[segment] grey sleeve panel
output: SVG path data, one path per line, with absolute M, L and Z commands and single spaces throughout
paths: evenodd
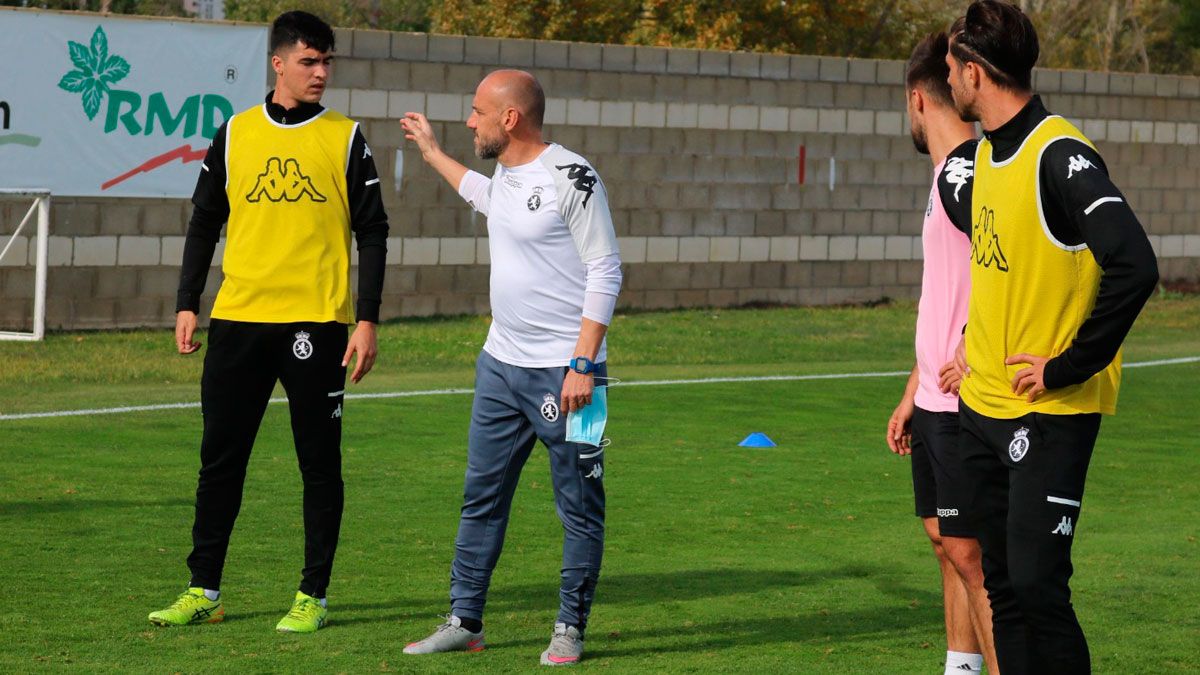
M 554 146 L 540 158 L 544 166 L 553 177 L 559 210 L 571 233 L 582 261 L 586 262 L 600 257 L 619 254 L 618 246 L 605 187 L 594 168 L 582 157 L 559 146 Z

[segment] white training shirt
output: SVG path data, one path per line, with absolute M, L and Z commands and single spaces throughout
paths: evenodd
M 556 144 L 550 144 L 538 158 L 522 166 L 506 167 L 498 163 L 491 179 L 469 170 L 459 185 L 460 195 L 477 211 L 487 216 L 490 257 L 490 297 L 493 320 L 483 349 L 499 361 L 515 366 L 539 368 L 565 366 L 572 359 L 585 312 L 585 294 L 589 299 L 588 308 L 596 307 L 596 297 L 610 296 L 614 303 L 620 287 L 619 252 L 605 189 L 594 168 L 580 156 Z M 595 361 L 606 361 L 606 345 L 602 343 Z

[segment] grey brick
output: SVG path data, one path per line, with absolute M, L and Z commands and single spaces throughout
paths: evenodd
M 483 77 L 486 69 L 478 65 L 445 65 L 446 76 L 444 84 L 437 90 L 453 93 L 460 93 L 465 94 L 473 92 Z
M 760 76 L 764 78 L 776 80 L 785 80 L 790 78 L 790 63 L 791 57 L 784 54 L 762 54 L 760 62 Z
M 1156 75 L 1140 73 L 1134 75 L 1134 79 L 1133 94 L 1141 96 L 1155 96 L 1157 88 Z
M 595 71 L 601 70 L 603 63 L 603 50 L 601 44 L 581 43 L 569 43 L 569 67 L 576 69 Z
M 818 110 L 810 108 L 792 108 L 789 113 L 789 130 L 792 132 L 816 132 L 819 128 L 819 123 Z
M 750 93 L 744 99 L 760 105 L 776 105 L 779 99 L 778 92 L 781 86 L 787 86 L 780 82 L 758 79 L 745 81 Z
M 1129 73 L 1111 73 L 1109 76 L 1109 93 L 1115 95 L 1131 95 L 1133 91 L 1133 74 Z
M 444 91 L 447 77 L 447 66 L 439 63 L 411 63 L 410 68 L 410 86 L 414 91 L 425 92 L 431 91 L 436 92 Z
M 1176 97 L 1179 95 L 1180 83 L 1180 78 L 1175 76 L 1161 75 L 1157 77 L 1156 86 L 1156 95 L 1160 97 Z
M 847 132 L 855 134 L 871 134 L 875 132 L 875 113 L 868 110 L 849 110 L 847 114 Z
M 905 62 L 893 60 L 877 61 L 876 72 L 876 82 L 880 84 L 887 85 L 900 86 L 904 85 Z
M 97 237 L 77 237 L 74 242 L 74 256 L 73 265 L 77 267 L 92 266 L 111 266 L 116 263 L 117 249 L 117 236 L 99 236 Z
M 828 82 L 846 82 L 848 77 L 849 60 L 839 57 L 819 57 L 819 79 Z
M 807 105 L 815 107 L 828 107 L 833 105 L 834 101 L 834 85 L 826 82 L 811 82 L 806 85 L 807 94 L 806 98 Z
M 819 112 L 819 125 L 818 130 L 822 133 L 833 133 L 838 134 L 846 132 L 847 117 L 845 110 L 821 109 Z
M 423 33 L 411 33 L 397 32 L 391 34 L 391 58 L 399 60 L 412 61 L 424 61 L 427 57 L 428 35 Z
M 569 68 L 569 46 L 567 42 L 536 41 L 534 52 L 534 64 L 540 68 Z
M 694 75 L 699 73 L 700 51 L 692 49 L 672 49 L 667 51 L 667 57 L 666 72 L 674 74 L 679 74 Z
M 464 39 L 464 62 L 489 66 L 494 66 L 500 62 L 500 40 L 496 38 L 471 36 Z
M 868 59 L 849 59 L 848 82 L 871 84 L 876 84 L 876 61 Z
M 1183 77 L 1180 82 L 1180 89 L 1179 96 L 1186 98 L 1200 98 L 1200 77 Z
M 1085 91 L 1089 94 L 1108 94 L 1109 88 L 1109 78 L 1108 73 L 1100 72 L 1087 72 L 1085 76 Z
M 409 85 L 409 64 L 402 62 L 381 59 L 373 62 L 371 87 L 377 89 L 406 89 Z
M 789 75 L 792 80 L 813 81 L 819 79 L 819 57 L 810 56 L 794 55 L 789 58 Z
M 760 77 L 760 55 L 756 53 L 744 52 L 735 52 L 730 55 L 730 75 L 737 77 Z
M 605 44 L 602 49 L 603 69 L 609 71 L 634 71 L 635 48 L 630 46 L 620 45 L 611 45 Z
M 1061 72 L 1061 91 L 1064 93 L 1084 93 L 1086 86 L 1086 74 L 1082 71 L 1068 70 Z
M 338 27 L 333 28 L 335 49 L 338 54 L 349 56 L 353 54 L 353 46 L 354 30 L 350 28 Z
M 1061 91 L 1062 79 L 1062 72 L 1055 70 L 1042 69 L 1038 68 L 1033 71 L 1033 86 L 1036 91 L 1044 93 L 1053 93 Z
M 465 41 L 462 36 L 442 35 L 430 35 L 428 46 L 428 60 L 432 62 L 453 63 L 462 63 L 465 55 Z
M 534 42 L 530 40 L 502 39 L 500 45 L 500 64 L 509 67 L 532 67 L 534 63 Z
M 729 75 L 730 71 L 730 54 L 726 52 L 710 51 L 701 51 L 699 57 L 699 73 L 703 75 L 713 75 L 722 76 Z
M 373 59 L 380 58 L 385 59 L 390 57 L 391 51 L 391 33 L 384 31 L 359 29 L 354 32 L 353 49 L 353 55 L 357 58 Z
M 735 105 L 730 108 L 730 119 L 729 126 L 731 129 L 752 130 L 757 130 L 759 127 L 759 107 L 751 105 Z
M 834 86 L 834 105 L 843 108 L 862 108 L 865 96 L 865 85 L 853 84 L 839 84 Z
M 640 46 L 635 48 L 635 70 L 640 73 L 655 74 L 665 73 L 667 68 L 667 50 L 660 48 Z
M 140 232 L 139 224 L 141 211 L 141 207 L 136 204 L 123 201 L 117 201 L 106 204 L 100 211 L 100 232 L 110 235 L 123 234 L 133 235 Z
M 628 101 L 602 101 L 600 104 L 600 126 L 627 127 L 633 125 L 633 103 Z
M 760 117 L 759 128 L 764 131 L 787 131 L 789 127 L 789 113 L 788 108 L 772 106 L 764 106 L 760 108 Z
M 363 89 L 371 87 L 371 61 L 357 58 L 347 58 L 338 60 L 332 81 L 341 88 L 351 89 L 356 88 Z

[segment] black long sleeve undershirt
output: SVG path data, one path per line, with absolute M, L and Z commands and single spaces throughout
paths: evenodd
M 359 273 L 356 318 L 361 321 L 378 322 L 386 260 L 386 245 L 389 228 L 375 165 L 362 132 L 357 129 L 351 145 L 347 174 L 351 229 L 354 233 L 359 254 Z M 230 208 L 225 187 L 226 180 L 225 159 L 226 127 L 224 123 L 218 130 L 206 155 L 192 200 L 194 209 L 186 235 L 176 310 L 199 312 L 200 301 L 221 231 L 229 216 Z M 318 104 L 304 104 L 289 110 L 271 102 L 272 94 L 267 94 L 267 112 L 277 123 L 291 125 L 307 121 L 324 109 Z
M 1082 141 L 1067 138 L 1052 142 L 1045 150 L 1039 168 L 1041 205 L 1049 234 L 1063 247 L 1087 246 L 1102 271 L 1096 302 L 1089 317 L 1081 324 L 1070 347 L 1047 362 L 1044 371 L 1044 384 L 1049 390 L 1082 383 L 1110 364 L 1158 281 L 1157 260 L 1142 226 L 1119 190 L 1111 182 L 1105 164 L 1096 151 Z M 1016 116 L 1000 127 L 984 134 L 993 145 L 993 160 L 1002 162 L 1015 154 L 1032 131 L 1050 114 L 1036 95 Z M 943 196 L 943 203 L 954 224 L 970 236 L 973 219 L 969 198 L 953 205 Z M 951 154 L 965 156 L 965 149 L 961 147 Z M 970 195 L 970 185 L 959 191 Z

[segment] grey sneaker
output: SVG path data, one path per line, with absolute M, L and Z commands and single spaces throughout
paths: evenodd
M 551 666 L 573 665 L 579 661 L 583 652 L 583 635 L 573 626 L 568 626 L 561 622 L 555 624 L 554 631 L 549 647 L 541 654 L 541 664 Z
M 484 632 L 473 633 L 461 627 L 461 618 L 451 615 L 446 617 L 447 621 L 436 628 L 433 634 L 423 640 L 409 644 L 402 650 L 406 654 L 427 654 L 454 651 L 468 651 L 475 652 L 482 651 L 485 647 Z

